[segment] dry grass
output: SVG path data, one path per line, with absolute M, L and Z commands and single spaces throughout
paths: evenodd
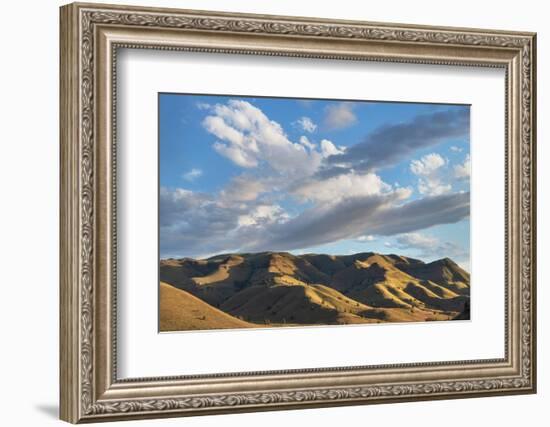
M 469 301 L 469 275 L 448 258 L 428 264 L 402 256 L 365 253 L 346 256 L 309 255 L 297 256 L 286 253 L 266 253 L 255 254 L 226 254 L 203 260 L 182 259 L 161 261 L 161 278 L 165 283 L 161 283 L 161 330 L 247 328 L 268 325 L 274 326 L 426 321 L 453 319 L 462 312 L 465 302 Z
M 242 328 L 258 327 L 256 325 L 243 321 L 211 306 L 185 291 L 176 288 L 166 283 L 160 282 L 160 331 L 171 331 Z

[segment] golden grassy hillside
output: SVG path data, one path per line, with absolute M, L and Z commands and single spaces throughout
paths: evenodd
M 398 255 L 384 255 L 373 253 L 362 253 L 344 256 L 310 254 L 298 256 L 282 252 L 266 252 L 249 254 L 223 254 L 203 260 L 196 260 L 187 258 L 162 260 L 160 266 L 161 280 L 173 286 L 161 305 L 161 319 L 166 309 L 172 322 L 171 330 L 220 328 L 215 326 L 221 319 L 213 313 L 224 314 L 223 322 L 238 321 L 240 325 L 227 327 L 253 327 L 259 325 L 303 325 L 393 322 L 463 319 L 469 319 L 470 275 L 448 258 L 428 263 Z M 188 313 L 200 313 L 202 309 L 209 312 L 212 322 L 199 321 Z M 179 289 L 186 292 L 182 294 L 174 293 Z M 178 326 L 175 318 L 181 318 Z
M 198 298 L 182 290 L 180 290 L 166 283 L 160 282 L 160 330 L 164 332 L 167 331 L 175 331 L 213 329 L 248 328 L 257 326 L 240 320 L 230 315 L 207 304 Z
M 267 287 L 256 286 L 245 289 L 223 303 L 220 309 L 256 323 L 295 324 L 320 324 L 359 323 L 371 322 L 372 319 L 362 317 L 360 313 L 367 311 L 371 308 L 348 298 L 337 291 L 322 285 L 293 284 L 289 285 L 278 285 Z

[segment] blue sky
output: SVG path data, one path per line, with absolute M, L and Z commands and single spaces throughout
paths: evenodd
M 298 254 L 312 252 L 338 254 L 372 251 L 405 255 L 428 261 L 447 256 L 469 269 L 469 195 L 470 181 L 469 106 L 456 105 L 361 101 L 317 100 L 175 94 L 159 94 L 160 194 L 160 257 L 203 257 L 226 252 L 251 252 L 269 250 L 283 250 Z

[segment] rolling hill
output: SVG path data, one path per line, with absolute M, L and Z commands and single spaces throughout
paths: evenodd
M 202 329 L 217 329 L 257 327 L 256 325 L 240 320 L 217 309 L 209 305 L 185 291 L 176 288 L 166 283 L 160 282 L 160 331 L 178 331 Z
M 469 318 L 470 275 L 447 257 L 427 264 L 416 259 L 395 255 L 385 255 L 369 252 L 343 256 L 315 254 L 298 255 L 282 252 L 265 252 L 244 254 L 224 254 L 199 260 L 189 258 L 160 260 L 161 293 L 161 330 L 217 329 L 265 326 L 344 324 L 464 319 Z M 210 321 L 196 321 L 202 310 Z

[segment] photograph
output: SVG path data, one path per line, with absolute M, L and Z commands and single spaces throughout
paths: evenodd
M 57 219 L 55 228 L 27 220 L 23 228 L 4 220 L 15 236 L 9 250 L 21 260 L 17 273 L 31 266 L 21 231 L 40 224 L 38 233 L 56 233 L 57 255 L 51 245 L 36 252 L 48 256 L 32 258 L 59 274 L 59 291 L 32 300 L 58 316 L 34 310 L 53 325 L 60 345 L 29 379 L 47 385 L 44 375 L 58 376 L 52 384 L 60 419 L 74 424 L 134 420 L 157 425 L 163 417 L 232 416 L 256 425 L 263 412 L 274 426 L 287 413 L 321 414 L 313 409 L 334 407 L 335 417 L 312 423 L 326 425 L 345 419 L 344 406 L 370 405 L 368 416 L 378 423 L 388 422 L 387 408 L 416 425 L 425 424 L 426 404 L 445 421 L 450 413 L 465 414 L 473 425 L 481 418 L 467 399 L 490 396 L 529 401 L 527 415 L 513 405 L 493 405 L 510 427 L 541 418 L 537 382 L 540 319 L 537 250 L 538 201 L 537 134 L 537 73 L 545 58 L 539 58 L 543 14 L 532 13 L 524 21 L 514 8 L 455 8 L 452 15 L 434 5 L 395 8 L 381 3 L 362 10 L 359 4 L 300 6 L 295 1 L 273 8 L 209 2 L 199 4 L 139 5 L 71 3 L 53 12 L 42 4 L 29 18 L 46 44 L 14 68 L 37 94 L 37 81 L 20 70 L 35 70 L 43 57 L 55 72 L 36 73 L 46 79 L 39 86 L 56 98 L 29 123 L 28 107 L 13 132 L 15 142 L 24 134 L 42 151 L 48 130 L 59 133 L 59 146 L 39 156 L 45 172 L 35 179 L 26 144 L 6 144 L 25 153 L 23 163 L 4 156 L 26 179 L 11 178 L 13 190 L 33 189 L 26 212 L 51 212 Z M 57 201 L 42 185 L 57 161 L 58 209 L 42 209 L 40 198 Z M 36 317 L 23 318 L 29 329 L 12 328 L 20 344 L 23 331 L 53 341 L 37 327 Z M 14 112 L 21 104 L 21 84 L 14 84 Z M 35 412 L 44 418 L 50 403 L 40 400 Z M 13 304 L 9 319 L 20 319 L 21 305 Z M 38 390 L 16 378 L 14 389 Z M 30 414 L 27 404 L 11 412 Z M 59 71 L 58 83 L 47 81 Z
M 470 105 L 368 100 L 353 100 L 175 93 L 158 93 L 159 192 L 159 332 L 383 323 L 470 320 Z

